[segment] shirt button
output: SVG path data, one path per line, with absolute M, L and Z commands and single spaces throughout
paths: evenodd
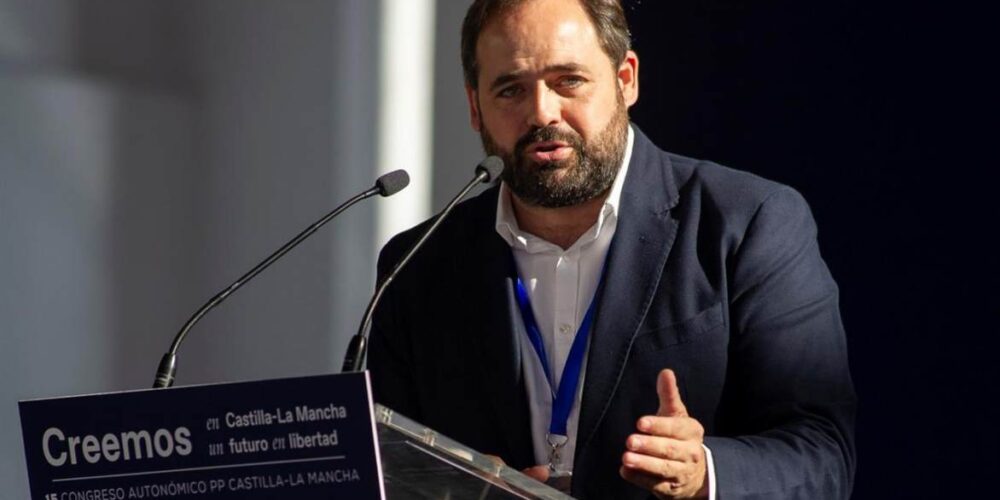
M 564 334 L 568 334 L 571 330 L 571 326 L 568 324 L 560 324 L 559 329 L 560 333 Z

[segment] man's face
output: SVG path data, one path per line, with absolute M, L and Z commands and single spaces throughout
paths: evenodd
M 521 201 L 535 206 L 558 207 L 575 205 L 592 199 L 608 191 L 620 166 L 627 135 L 627 109 L 637 98 L 637 57 L 630 51 L 621 65 L 614 65 L 602 49 L 594 26 L 577 0 L 531 0 L 491 20 L 481 32 L 477 44 L 477 58 L 480 70 L 478 88 L 467 88 L 473 125 L 480 133 L 486 153 L 499 155 L 505 162 L 504 181 Z

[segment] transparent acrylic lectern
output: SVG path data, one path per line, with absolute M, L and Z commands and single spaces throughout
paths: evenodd
M 571 497 L 493 460 L 381 405 L 374 404 L 380 452 L 387 498 L 391 500 L 450 500 L 473 499 L 481 500 L 526 499 L 565 500 Z

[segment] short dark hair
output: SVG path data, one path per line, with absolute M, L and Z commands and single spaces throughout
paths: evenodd
M 624 12 L 619 0 L 578 0 L 594 24 L 602 48 L 615 68 L 624 60 L 626 52 L 631 48 L 631 38 Z M 475 0 L 468 10 L 463 23 L 461 37 L 461 56 L 465 82 L 474 89 L 478 87 L 479 68 L 476 56 L 476 47 L 480 33 L 486 24 L 497 15 L 532 0 Z

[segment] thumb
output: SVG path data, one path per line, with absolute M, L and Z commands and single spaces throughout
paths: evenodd
M 659 374 L 657 380 L 657 391 L 659 402 L 659 407 L 656 416 L 675 417 L 688 417 L 687 409 L 681 399 L 676 377 L 675 373 L 669 369 L 664 369 Z

